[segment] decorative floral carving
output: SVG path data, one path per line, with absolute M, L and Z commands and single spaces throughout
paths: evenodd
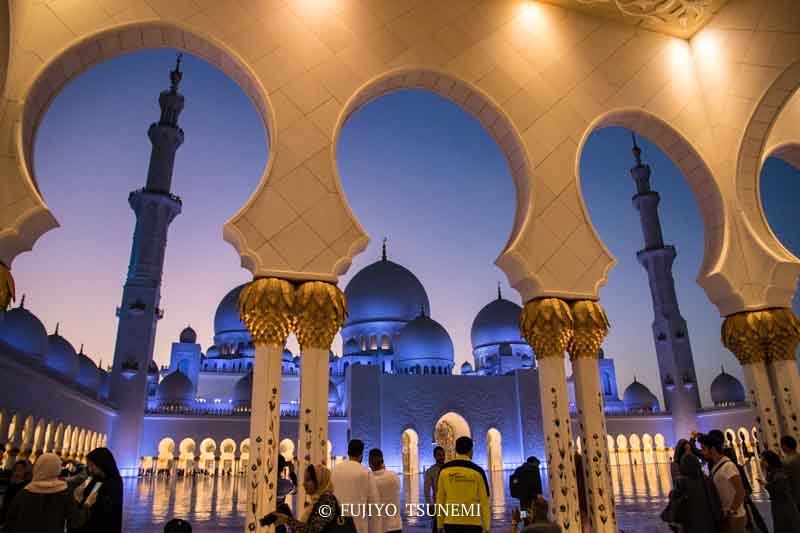
M 691 26 L 703 17 L 711 4 L 711 0 L 577 0 L 581 4 L 588 5 L 613 3 L 624 15 L 640 18 L 652 22 L 664 24 L 677 24 L 684 28 Z
M 605 313 L 599 303 L 588 300 L 581 300 L 571 303 L 570 308 L 573 319 L 573 334 L 567 348 L 572 359 L 580 357 L 587 357 L 598 359 L 600 346 L 607 335 L 609 328 L 609 322 Z
M 294 330 L 301 348 L 315 348 L 326 350 L 330 348 L 334 337 L 343 324 L 346 314 L 346 301 L 343 293 L 333 284 L 317 281 L 302 283 L 296 290 L 294 304 Z
M 256 345 L 270 345 L 283 347 L 285 341 L 292 329 L 294 321 L 292 311 L 295 299 L 295 289 L 289 281 L 273 278 L 261 278 L 253 281 L 245 286 L 240 293 L 239 302 L 240 317 L 250 333 Z
M 568 305 L 563 300 L 556 298 L 539 298 L 526 303 L 520 318 L 520 328 L 525 338 L 534 350 L 537 359 L 552 357 L 562 357 L 573 334 L 573 318 Z

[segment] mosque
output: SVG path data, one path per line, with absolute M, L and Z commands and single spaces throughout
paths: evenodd
M 55 326 L 51 335 L 25 302 L 6 312 L 0 324 L 0 406 L 0 435 L 4 435 L 4 466 L 18 458 L 53 451 L 79 459 L 93 447 L 105 444 L 111 431 L 128 432 L 128 442 L 138 442 L 139 465 L 126 473 L 166 472 L 228 474 L 243 472 L 250 459 L 250 421 L 255 345 L 239 314 L 240 284 L 222 298 L 215 312 L 213 344 L 203 348 L 191 326 L 183 330 L 172 345 L 169 367 L 159 369 L 153 361 L 153 337 L 160 310 L 151 279 L 160 279 L 168 223 L 180 212 L 181 200 L 170 192 L 171 164 L 165 172 L 154 157 L 146 187 L 130 194 L 130 204 L 144 224 L 137 221 L 131 264 L 118 314 L 120 323 L 113 368 L 98 368 L 82 348 L 77 351 Z M 473 360 L 456 369 L 452 337 L 438 321 L 423 284 L 407 267 L 388 259 L 385 241 L 381 258 L 356 274 L 345 288 L 348 314 L 341 330 L 343 353 L 328 355 L 328 459 L 335 464 L 345 453 L 347 440 L 356 437 L 384 450 L 387 466 L 406 473 L 420 472 L 431 460 L 433 446 L 440 443 L 452 456 L 455 438 L 470 434 L 476 443 L 475 459 L 494 471 L 514 467 L 531 455 L 546 458 L 536 355 L 520 334 L 521 307 L 503 297 L 498 286 L 497 296 L 476 313 L 471 330 Z M 601 351 L 597 360 L 607 428 L 611 464 L 666 462 L 680 425 L 701 430 L 722 427 L 742 454 L 754 451 L 756 434 L 742 384 L 723 370 L 710 386 L 714 406 L 701 408 L 686 325 L 680 315 L 670 269 L 675 250 L 662 242 L 657 210 L 658 194 L 649 188 L 650 168 L 642 163 L 640 150 L 634 145 L 636 165 L 631 172 L 638 189 L 633 201 L 641 213 L 646 246 L 638 255 L 650 278 L 656 310 L 654 336 L 667 406 L 637 380 L 630 384 L 619 399 L 614 361 Z M 281 360 L 280 453 L 293 458 L 298 443 L 301 356 L 284 349 Z M 178 67 L 171 73 L 172 87 L 161 94 L 162 118 L 149 129 L 155 155 L 173 154 L 184 138 L 176 120 L 183 107 L 183 96 L 176 90 L 182 76 Z M 575 386 L 569 378 L 570 408 L 575 423 Z M 45 397 L 31 391 L 49 391 Z

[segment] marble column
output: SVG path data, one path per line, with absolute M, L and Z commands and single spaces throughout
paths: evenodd
M 15 283 L 9 267 L 4 264 L 5 263 L 0 262 L 0 319 L 2 319 L 2 313 L 7 309 L 9 305 L 15 298 Z
M 767 316 L 764 311 L 738 313 L 727 317 L 723 322 L 721 338 L 724 345 L 736 356 L 743 368 L 747 397 L 755 411 L 761 449 L 779 450 L 779 428 L 778 413 L 765 361 L 765 348 L 762 336 Z
M 781 417 L 782 426 L 784 435 L 790 435 L 800 441 L 800 376 L 798 375 L 796 353 L 797 347 L 800 342 L 800 321 L 795 313 L 789 308 L 766 310 L 770 318 L 766 336 L 767 366 L 772 378 L 773 390 Z
M 564 353 L 573 335 L 573 318 L 567 303 L 557 298 L 540 298 L 529 301 L 525 306 L 520 319 L 521 332 L 536 354 L 539 382 L 540 401 L 545 439 L 551 519 L 560 526 L 565 533 L 580 533 L 581 523 L 571 432 L 571 422 L 569 414 L 569 402 L 564 365 Z
M 570 306 L 573 318 L 573 336 L 568 346 L 573 372 L 577 412 L 583 450 L 583 463 L 586 498 L 590 528 L 594 533 L 617 533 L 617 526 L 608 453 L 607 434 L 603 399 L 598 362 L 600 347 L 608 332 L 609 324 L 603 309 L 597 302 L 582 300 L 574 302 Z
M 308 464 L 327 464 L 328 415 L 329 351 L 335 335 L 339 330 L 345 318 L 346 304 L 344 294 L 333 284 L 317 281 L 302 283 L 296 290 L 294 313 L 295 321 L 294 330 L 301 348 L 300 393 L 300 414 L 298 428 L 298 444 L 296 453 L 298 460 L 298 479 L 302 479 Z M 305 503 L 305 494 L 301 484 L 297 493 L 297 514 L 302 513 Z
M 251 334 L 256 349 L 253 370 L 250 425 L 250 452 L 249 469 L 246 474 L 247 494 L 245 529 L 247 533 L 268 531 L 271 527 L 261 527 L 258 519 L 275 510 L 276 506 L 278 470 L 278 452 L 280 429 L 281 360 L 285 343 L 293 323 L 292 310 L 294 299 L 294 287 L 287 281 L 275 278 L 255 279 L 241 291 L 239 303 L 241 318 Z

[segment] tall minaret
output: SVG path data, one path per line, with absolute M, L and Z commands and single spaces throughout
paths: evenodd
M 675 439 L 689 435 L 691 431 L 697 429 L 696 411 L 700 406 L 695 369 L 686 323 L 680 313 L 671 268 L 677 252 L 673 246 L 664 244 L 658 212 L 659 194 L 650 189 L 650 167 L 641 163 L 641 151 L 633 135 L 633 154 L 637 163 L 630 171 L 638 190 L 631 200 L 639 212 L 644 239 L 644 248 L 637 253 L 637 258 L 648 274 L 654 312 L 653 331 L 663 394 L 666 409 L 672 413 Z
M 181 200 L 170 192 L 175 155 L 184 138 L 184 133 L 176 122 L 184 106 L 184 97 L 177 90 L 182 77 L 180 69 L 181 55 L 178 55 L 176 66 L 170 73 L 171 87 L 160 94 L 159 101 L 161 112 L 160 120 L 149 127 L 148 133 L 152 146 L 146 186 L 130 193 L 128 200 L 137 217 L 127 278 L 123 291 L 121 306 L 116 310 L 119 321 L 111 381 L 110 398 L 118 407 L 118 413 L 113 422 L 110 445 L 123 476 L 138 472 L 139 450 L 146 400 L 148 369 L 153 356 L 156 325 L 162 314 L 159 303 L 168 227 L 171 222 L 181 211 Z

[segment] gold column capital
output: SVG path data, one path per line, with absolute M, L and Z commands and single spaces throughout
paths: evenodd
M 765 361 L 765 352 L 763 338 L 766 318 L 765 311 L 749 311 L 730 315 L 724 319 L 721 330 L 721 340 L 724 346 L 734 354 L 742 365 L 746 365 Z
M 792 309 L 784 308 L 775 308 L 767 311 L 766 329 L 767 333 L 765 341 L 766 345 L 766 352 L 768 357 L 773 360 L 785 360 L 794 361 L 796 357 L 796 349 L 799 342 L 800 344 L 800 320 Z
M 7 309 L 11 302 L 15 300 L 15 286 L 14 279 L 9 268 L 4 263 L 0 262 L 0 311 L 3 311 Z
M 523 335 L 535 352 L 537 359 L 541 359 L 549 357 L 562 357 L 573 335 L 573 317 L 567 302 L 558 298 L 539 298 L 527 302 L 520 317 L 520 329 Z
M 570 309 L 573 319 L 573 334 L 567 348 L 569 352 L 571 360 L 582 357 L 598 359 L 601 344 L 609 332 L 609 322 L 603 309 L 599 303 L 591 300 L 579 300 L 570 303 Z
M 239 302 L 240 317 L 248 329 L 255 345 L 270 345 L 283 347 L 292 328 L 294 320 L 292 313 L 295 300 L 295 290 L 292 284 L 288 281 L 276 278 L 258 278 L 247 284 L 240 293 Z
M 318 281 L 309 281 L 302 284 L 296 289 L 294 307 L 294 330 L 302 350 L 307 348 L 330 349 L 334 337 L 343 324 L 346 314 L 346 302 L 344 294 L 334 284 Z

